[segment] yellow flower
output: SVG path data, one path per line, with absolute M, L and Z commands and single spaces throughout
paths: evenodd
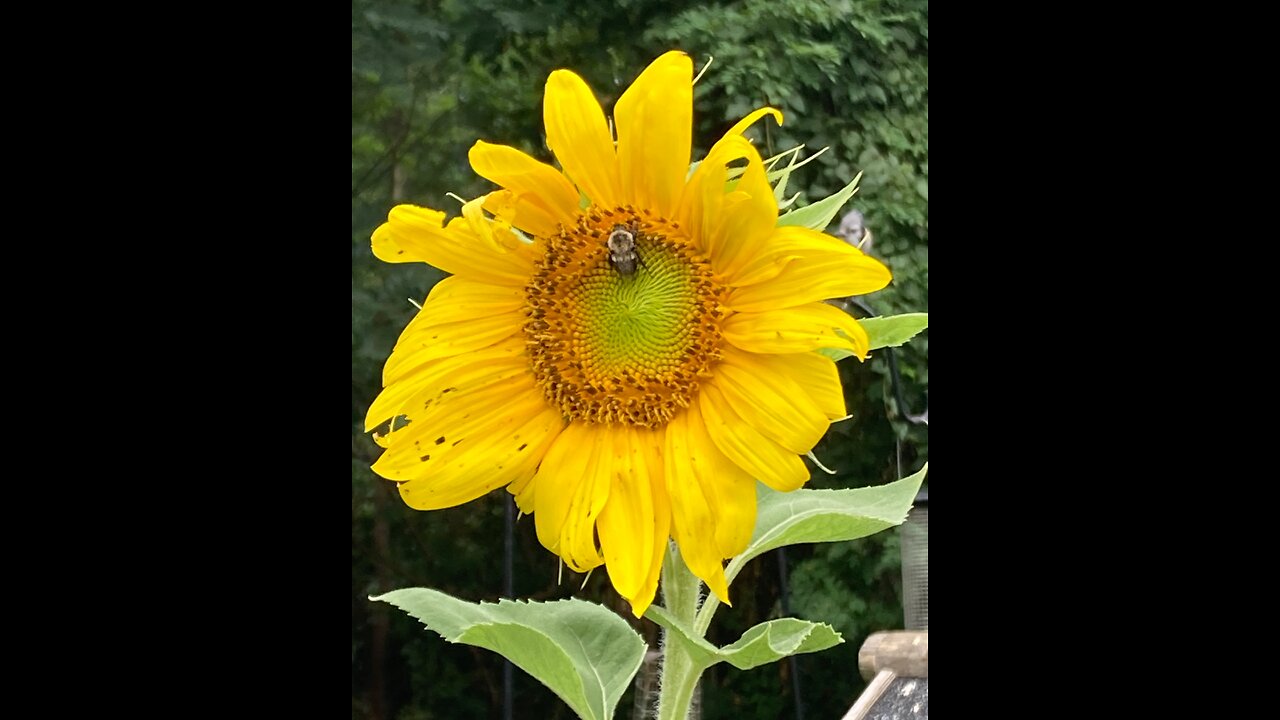
M 375 437 L 386 450 L 372 469 L 398 483 L 404 502 L 417 509 L 450 508 L 505 486 L 524 513 L 532 513 L 540 542 L 580 573 L 604 564 L 615 588 L 640 616 L 653 601 L 668 536 L 675 539 L 689 568 L 728 603 L 722 560 L 743 551 L 755 527 L 757 479 L 779 491 L 795 490 L 810 478 L 802 457 L 846 410 L 835 364 L 816 349 L 841 347 L 865 359 L 868 336 L 853 319 L 821 300 L 877 291 L 891 280 L 885 266 L 832 236 L 798 227 L 776 227 L 779 211 L 760 156 L 741 132 L 767 114 L 782 122 L 780 111 L 762 107 L 734 126 L 691 173 L 692 63 L 686 54 L 671 51 L 653 62 L 615 104 L 616 143 L 600 104 L 580 76 L 564 69 L 551 73 L 545 89 L 544 118 L 548 143 L 562 171 L 507 146 L 476 142 L 469 155 L 473 170 L 502 188 L 470 203 L 444 228 L 444 212 L 408 205 L 396 206 L 372 237 L 374 254 L 388 262 L 426 262 L 454 275 L 438 283 L 401 336 L 384 369 L 384 389 L 368 411 L 367 430 L 392 422 L 389 434 Z M 728 168 L 746 167 L 734 182 Z

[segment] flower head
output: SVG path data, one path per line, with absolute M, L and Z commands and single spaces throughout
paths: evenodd
M 584 81 L 570 70 L 553 71 L 546 85 L 544 116 L 548 143 L 562 170 L 506 146 L 477 141 L 469 156 L 473 170 L 502 188 L 464 205 L 461 216 L 444 225 L 444 212 L 408 205 L 397 206 L 373 235 L 373 252 L 387 262 L 427 262 L 453 275 L 438 283 L 399 340 L 384 369 L 384 389 L 368 411 L 367 430 L 391 422 L 375 472 L 397 482 L 405 503 L 422 510 L 455 506 L 505 486 L 523 512 L 533 514 L 539 541 L 579 573 L 605 564 L 613 585 L 639 616 L 654 599 L 667 538 L 676 539 L 687 566 L 728 603 L 722 561 L 744 550 L 755 526 L 756 479 L 779 491 L 795 490 L 810 477 L 801 455 L 810 451 L 832 421 L 847 415 L 835 363 L 815 350 L 840 347 L 865 359 L 868 337 L 854 320 L 822 300 L 880 290 L 890 281 L 888 269 L 846 243 L 803 227 L 777 227 L 778 207 L 760 156 L 741 132 L 767 114 L 782 122 L 779 110 L 761 108 L 730 129 L 691 173 L 692 63 L 684 53 L 668 52 L 653 62 L 615 104 L 616 143 L 603 110 Z

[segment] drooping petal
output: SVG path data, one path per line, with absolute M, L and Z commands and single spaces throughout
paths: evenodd
M 822 348 L 840 348 L 852 352 L 860 359 L 865 359 L 869 350 L 869 340 L 866 333 L 850 315 L 826 303 L 812 303 L 807 305 L 752 313 L 740 312 L 728 317 L 722 327 L 723 337 L 738 348 L 751 352 L 780 354 L 806 352 Z
M 534 271 L 534 253 L 531 247 L 526 246 L 501 253 L 477 237 L 463 218 L 454 218 L 443 228 L 444 213 L 431 209 L 410 205 L 398 205 L 390 211 L 387 222 L 377 228 L 371 238 L 374 255 L 387 262 L 426 262 L 447 272 L 494 284 L 523 286 Z
M 655 597 L 671 532 L 672 512 L 671 501 L 666 490 L 662 473 L 656 472 L 649 475 L 654 508 L 654 541 L 648 575 L 637 596 L 631 599 L 633 612 L 637 618 L 643 615 Z M 652 443 L 649 450 L 654 454 L 652 467 L 662 467 L 661 435 L 657 433 L 650 433 L 645 443 Z
M 622 200 L 616 155 L 613 142 L 602 108 L 583 79 L 569 70 L 556 70 L 548 78 L 544 98 L 544 120 L 548 145 L 571 180 L 585 193 L 592 203 L 609 208 L 616 207 Z
M 535 389 L 530 375 L 523 368 L 507 366 L 496 365 L 466 374 L 459 372 L 448 378 L 448 386 L 435 391 L 433 387 L 420 390 L 403 403 L 396 415 L 405 418 L 391 422 L 392 431 L 387 438 L 387 450 L 374 466 L 382 477 L 401 481 L 414 479 L 439 467 L 442 456 L 441 452 L 452 450 L 458 439 L 470 433 L 491 433 L 494 414 L 483 411 L 490 404 L 518 405 L 527 408 L 526 416 L 531 416 L 543 408 L 534 401 L 542 396 Z M 437 462 L 426 465 L 431 458 Z
M 730 139 L 736 137 L 741 137 L 744 132 L 752 125 L 761 119 L 766 115 L 771 115 L 778 125 L 782 125 L 784 121 L 783 113 L 779 110 L 775 108 L 766 106 L 753 111 L 736 123 L 717 143 L 717 145 Z
M 596 521 L 609 498 L 612 480 L 599 471 L 608 428 L 572 422 L 559 436 L 546 454 L 534 482 L 537 486 L 534 497 L 534 518 L 539 541 L 548 549 L 560 555 L 573 570 L 583 573 L 605 561 L 595 549 L 594 536 Z
M 569 225 L 577 215 L 579 194 L 570 182 L 556 169 L 538 161 L 517 149 L 507 146 L 477 141 L 469 153 L 470 162 L 476 173 L 512 192 L 517 202 L 528 203 L 554 222 Z M 523 228 L 537 235 L 543 234 L 528 228 Z
M 671 217 L 676 208 L 689 167 L 692 137 L 692 61 L 684 52 L 672 51 L 664 54 L 651 63 L 617 101 L 614 111 L 618 137 L 617 152 L 623 202 L 646 208 L 664 217 Z
M 715 512 L 715 538 L 721 558 L 731 558 L 746 549 L 754 530 L 756 517 L 756 480 L 753 475 L 728 458 L 717 446 L 711 438 L 699 403 L 695 403 L 686 410 L 687 416 L 688 444 L 693 457 L 699 460 L 692 465 L 707 503 Z M 727 602 L 727 597 L 720 600 Z
M 511 337 L 480 350 L 418 363 L 407 360 L 389 374 L 384 367 L 384 389 L 368 410 L 366 432 L 395 416 L 425 409 L 425 401 L 477 382 L 499 377 L 513 377 L 521 371 L 527 371 L 528 362 L 524 356 L 525 343 L 522 337 Z M 421 403 L 408 407 L 416 395 L 422 395 Z
M 682 557 L 687 566 L 695 575 L 704 580 L 721 601 L 729 605 L 728 590 L 716 531 L 719 523 L 718 510 L 710 505 L 703 487 L 704 478 L 711 474 L 710 460 L 704 447 L 700 447 L 691 434 L 690 423 L 699 425 L 703 422 L 695 404 L 672 420 L 666 427 L 665 476 L 667 491 L 671 499 L 673 532 L 677 537 Z M 713 447 L 711 451 L 718 455 L 719 451 Z
M 403 481 L 412 480 L 440 470 L 448 456 L 460 446 L 463 438 L 472 438 L 468 446 L 476 444 L 475 438 L 488 438 L 509 423 L 524 422 L 541 411 L 546 404 L 537 404 L 539 396 L 527 374 L 486 377 L 452 395 L 434 397 L 423 403 L 420 396 L 415 396 L 403 408 L 408 424 L 396 423 L 396 429 L 388 436 L 389 446 L 374 466 L 376 473 L 388 479 Z M 504 396 L 509 399 L 500 411 L 485 412 L 479 409 Z
M 730 293 L 727 304 L 737 311 L 757 311 L 787 307 L 833 298 L 870 293 L 884 288 L 891 280 L 890 271 L 878 260 L 866 255 L 851 245 L 831 236 L 801 227 L 784 227 L 776 229 L 765 245 L 764 255 L 775 255 L 773 262 L 785 264 L 779 273 L 767 281 L 736 288 Z M 750 268 L 744 266 L 742 275 L 746 275 Z
M 699 396 L 699 405 L 711 440 L 721 452 L 740 467 L 775 490 L 785 492 L 800 488 L 809 478 L 809 471 L 797 454 L 791 452 L 755 429 L 751 422 L 736 412 L 713 381 L 702 386 Z
M 653 430 L 618 427 L 602 433 L 606 441 L 602 450 L 598 472 L 608 477 L 611 483 L 608 501 L 597 522 L 600 544 L 611 581 L 617 591 L 635 604 L 649 604 L 640 599 L 640 592 L 648 577 L 654 554 L 654 543 L 667 538 L 655 538 L 655 512 L 651 480 L 654 476 L 661 478 L 662 469 L 651 450 Z
M 532 476 L 548 448 L 564 426 L 563 418 L 557 410 L 538 404 L 541 398 L 527 396 L 512 400 L 490 414 L 498 420 L 468 436 L 451 431 L 450 449 L 443 454 L 438 468 L 400 485 L 400 493 L 407 505 L 422 510 L 438 509 L 462 504 L 512 482 Z M 526 414 L 535 408 L 533 416 Z
M 715 384 L 723 393 L 726 400 L 741 417 L 750 419 L 757 429 L 793 453 L 803 454 L 811 450 L 828 428 L 829 422 L 822 410 L 787 374 L 772 372 L 769 366 L 756 360 L 762 356 L 729 347 L 724 349 L 723 361 L 716 369 Z

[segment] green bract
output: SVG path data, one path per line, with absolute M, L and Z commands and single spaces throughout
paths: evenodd
M 849 184 L 839 191 L 824 199 L 796 210 L 780 215 L 777 222 L 777 226 L 800 226 L 823 232 L 841 208 L 857 190 L 857 185 L 862 176 L 861 171 Z

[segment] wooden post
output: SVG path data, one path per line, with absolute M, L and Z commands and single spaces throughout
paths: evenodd
M 928 631 L 886 631 L 872 634 L 864 643 L 859 652 L 859 669 L 863 678 L 869 681 L 882 671 L 889 670 L 901 677 L 928 677 Z

